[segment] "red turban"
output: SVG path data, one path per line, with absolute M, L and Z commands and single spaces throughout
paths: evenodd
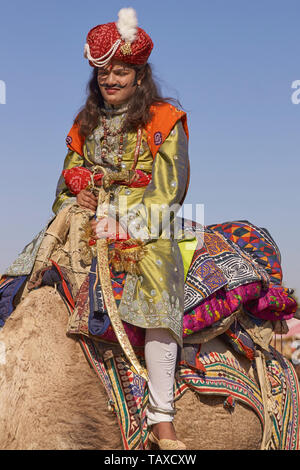
M 87 41 L 85 45 L 84 52 L 85 57 L 89 60 L 90 65 L 94 67 L 103 67 L 113 58 L 117 59 L 123 62 L 131 64 L 145 64 L 149 57 L 153 47 L 153 43 L 151 39 L 145 31 L 137 26 L 137 20 L 135 10 L 131 8 L 124 8 L 119 11 L 119 18 L 117 22 L 108 23 L 99 25 L 91 29 L 87 36 Z

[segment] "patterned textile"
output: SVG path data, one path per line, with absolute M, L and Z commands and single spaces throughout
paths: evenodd
M 201 229 L 192 223 L 189 228 L 198 242 L 186 278 L 184 289 L 183 338 L 212 325 L 236 312 L 241 306 L 250 314 L 263 320 L 287 320 L 292 318 L 297 308 L 297 304 L 290 290 L 278 284 L 279 279 L 278 264 L 280 260 L 279 250 L 266 230 L 257 228 L 248 222 L 230 222 L 216 225 L 214 229 L 207 227 Z M 75 308 L 73 315 L 75 322 L 69 332 L 73 333 L 92 334 L 113 343 L 117 341 L 109 321 L 104 303 L 100 284 L 96 272 L 94 259 L 88 283 L 83 283 L 75 301 Z M 137 313 L 144 306 L 142 299 L 135 303 L 132 294 L 135 288 L 134 278 L 111 270 L 111 276 L 115 298 L 120 313 L 125 307 L 129 311 L 136 307 Z M 121 315 L 134 347 L 142 347 L 144 343 L 144 330 L 141 325 L 132 323 Z M 268 284 L 271 277 L 275 279 L 277 284 Z M 157 306 L 155 300 L 151 299 L 153 309 Z M 254 234 L 261 239 L 257 244 L 254 238 Z M 152 275 L 152 282 L 157 281 L 157 277 Z M 172 314 L 174 318 L 176 309 L 172 308 Z M 182 218 L 182 224 L 186 225 L 186 220 Z
M 209 228 L 220 233 L 237 244 L 240 248 L 248 253 L 259 263 L 263 266 L 270 276 L 270 280 L 272 284 L 281 284 L 282 280 L 281 257 L 279 249 L 275 242 L 269 233 L 265 228 L 259 228 L 247 221 L 236 221 L 234 222 L 226 222 L 226 223 L 210 225 Z
M 52 216 L 48 221 L 44 228 L 40 231 L 30 243 L 26 245 L 22 251 L 14 261 L 5 271 L 3 274 L 6 276 L 13 276 L 26 275 L 30 274 L 34 265 L 35 259 L 43 239 L 48 226 L 53 219 Z
M 244 285 L 227 292 L 225 288 L 220 289 L 203 301 L 191 311 L 187 312 L 184 316 L 183 321 L 183 336 L 185 337 L 205 328 L 220 320 L 229 316 L 243 305 L 259 296 L 261 291 L 261 284 L 257 282 Z
M 3 327 L 5 322 L 14 310 L 14 306 L 13 302 L 15 297 L 19 290 L 23 285 L 27 277 L 27 276 L 10 277 L 4 276 L 0 280 L 0 328 Z
M 287 320 L 292 319 L 297 310 L 297 303 L 290 293 L 290 289 L 279 286 L 274 285 L 267 290 L 262 290 L 262 291 L 258 299 L 250 303 L 246 306 L 249 312 L 255 316 L 262 319 L 274 321 L 279 320 Z
M 111 356 L 105 361 L 103 361 L 97 343 L 85 337 L 81 337 L 81 344 L 85 351 L 89 362 L 97 374 L 104 386 L 108 394 L 109 402 L 117 417 L 121 433 L 123 444 L 125 450 L 143 450 L 147 438 L 146 413 L 146 408 L 148 400 L 148 393 L 145 389 L 145 380 L 133 373 L 127 361 L 121 356 L 116 357 Z
M 131 345 L 137 348 L 142 348 L 144 347 L 145 337 L 145 330 L 134 325 L 132 325 L 124 321 L 123 320 L 123 324 L 128 337 L 130 341 Z M 117 339 L 112 327 L 111 323 L 105 333 L 103 333 L 99 339 L 106 342 L 113 343 L 117 343 Z
M 269 280 L 266 272 L 236 245 L 229 240 L 226 240 L 224 236 L 208 228 L 204 228 L 204 232 L 199 238 L 200 248 L 195 250 L 194 256 L 185 282 L 185 313 L 193 308 L 206 298 L 224 286 L 228 290 L 247 284 L 258 281 L 267 286 Z
M 74 307 L 73 299 L 71 293 L 73 289 L 73 285 L 70 281 L 68 277 L 68 272 L 65 268 L 61 267 L 51 259 L 52 266 L 48 266 L 37 271 L 35 273 L 32 277 L 28 283 L 28 289 L 30 290 L 37 289 L 42 286 L 46 286 L 56 287 L 61 296 Z
M 246 311 L 256 317 L 266 321 L 287 320 L 292 318 L 297 309 L 297 303 L 289 293 L 287 289 L 280 286 L 273 286 L 266 290 L 262 289 L 261 283 L 251 283 L 236 288 L 229 291 L 223 288 L 214 293 L 191 311 L 185 313 L 183 320 L 183 337 L 187 336 L 209 326 L 223 318 L 230 316 L 235 311 L 242 306 Z
M 96 333 L 97 338 L 107 342 L 117 343 L 117 339 L 110 323 L 106 322 L 106 310 L 104 310 L 104 303 L 99 288 L 98 281 L 92 268 L 90 273 L 82 284 L 74 301 L 75 307 L 71 308 L 67 305 L 70 317 L 68 329 L 68 334 L 83 335 L 90 336 Z M 144 329 L 137 327 L 126 322 L 123 322 L 124 327 L 132 346 L 142 348 L 144 344 L 145 333 Z M 124 273 L 115 273 L 111 267 L 111 278 L 114 296 L 117 306 L 121 298 L 124 281 Z M 103 310 L 94 311 L 94 303 L 97 296 L 96 302 L 103 301 Z
M 250 337 L 237 320 L 219 337 L 222 339 L 232 347 L 234 351 L 243 355 L 252 362 L 255 357 L 255 347 L 254 343 Z
M 89 291 L 90 313 L 88 322 L 89 330 L 91 334 L 100 336 L 106 332 L 110 325 L 110 321 L 106 309 L 99 278 L 98 270 L 96 270 L 97 261 L 95 257 L 92 262 L 89 278 Z M 115 273 L 112 268 L 110 270 L 113 290 L 116 303 L 119 304 L 121 297 L 125 280 L 125 273 Z
M 271 353 L 271 357 L 267 364 L 267 370 L 271 385 L 272 395 L 275 400 L 276 409 L 273 418 L 272 448 L 283 450 L 299 450 L 299 429 L 300 425 L 299 416 L 299 381 L 294 369 L 288 360 L 272 347 L 270 347 Z
M 146 421 L 146 409 L 148 398 L 148 392 L 145 380 L 133 373 L 126 359 L 122 355 L 114 356 L 110 354 L 103 360 L 96 343 L 82 336 L 81 341 L 88 352 L 88 360 L 96 371 L 108 393 L 109 400 L 117 417 L 122 437 L 124 449 L 130 450 L 147 448 L 148 433 Z M 201 350 L 198 354 L 198 359 L 205 368 L 205 373 L 193 368 L 182 362 L 178 364 L 174 385 L 175 402 L 188 390 L 193 390 L 200 394 L 210 394 L 224 396 L 224 407 L 233 406 L 238 402 L 243 403 L 251 408 L 259 417 L 263 430 L 264 426 L 264 412 L 262 398 L 259 387 L 235 359 L 220 353 L 201 354 Z M 275 400 L 276 408 L 272 418 L 272 449 L 299 450 L 299 391 L 298 380 L 288 361 L 278 354 L 275 350 L 271 349 L 270 358 L 266 363 L 272 396 Z M 255 369 L 255 362 L 251 364 Z
M 83 336 L 79 336 L 78 339 L 87 360 L 92 367 L 98 377 L 103 385 L 105 389 L 108 396 L 108 401 L 111 406 L 114 402 L 114 397 L 111 383 L 109 378 L 97 347 L 97 343 L 88 338 Z
M 268 281 L 264 270 L 256 269 L 255 264 L 247 255 L 241 256 L 241 250 L 237 247 L 230 246 L 223 236 L 208 230 L 208 233 L 204 232 L 204 240 L 203 247 L 195 252 L 187 277 L 185 287 L 189 289 L 185 291 L 187 297 L 193 284 L 196 295 L 200 292 L 213 293 L 201 302 L 198 296 L 198 305 L 192 310 L 186 311 L 183 320 L 183 337 L 188 336 L 230 315 L 242 306 L 247 306 L 252 313 L 255 307 L 254 301 L 263 294 L 264 303 L 260 298 L 260 308 L 256 307 L 257 316 L 264 319 L 288 318 L 294 314 L 295 302 L 285 296 L 282 288 L 275 292 L 269 290 L 266 295 L 262 288 Z M 105 330 L 92 328 L 92 320 L 95 316 L 91 307 L 91 313 L 89 317 L 89 331 L 93 334 L 98 334 L 102 340 L 117 342 L 116 337 L 106 317 Z M 133 342 L 133 346 L 142 347 L 144 340 L 144 331 L 140 327 L 126 323 L 126 330 L 131 332 L 130 336 Z M 124 283 L 116 278 L 117 274 L 111 270 L 111 274 L 117 305 L 123 294 Z M 97 291 L 101 307 L 96 320 L 102 324 L 106 312 L 101 295 L 101 288 L 97 283 Z M 268 309 L 269 305 L 276 311 L 272 316 Z M 251 283 L 252 278 L 257 281 Z M 94 265 L 90 271 L 94 271 Z M 190 302 L 185 300 L 185 304 Z M 270 300 L 269 304 L 266 299 Z
M 212 324 L 229 315 L 242 305 L 250 313 L 264 320 L 287 320 L 292 318 L 297 309 L 297 303 L 291 294 L 291 290 L 280 285 L 282 276 L 280 264 L 280 254 L 277 246 L 266 229 L 258 228 L 248 222 L 230 222 L 222 224 L 209 226 L 204 229 L 203 246 L 195 251 L 185 284 L 185 314 L 183 320 L 183 332 L 184 336 L 191 334 Z M 277 284 L 269 284 L 268 279 L 274 280 Z M 219 232 L 222 237 L 219 241 L 216 236 Z M 267 272 L 270 277 L 265 277 Z
M 217 256 L 229 253 L 235 255 L 230 246 L 217 235 L 211 234 L 207 237 L 205 232 L 206 242 L 202 249 L 196 250 L 187 276 L 186 285 L 188 299 L 186 303 L 190 303 L 191 298 L 199 302 L 194 308 L 186 311 L 183 317 L 183 338 L 191 335 L 229 316 L 243 306 L 246 311 L 258 318 L 265 320 L 291 319 L 297 308 L 297 304 L 290 294 L 288 289 L 276 285 L 263 289 L 265 278 L 256 270 L 256 282 L 248 282 L 254 277 L 245 277 L 243 269 L 239 281 L 238 266 L 240 256 L 236 255 L 234 274 L 231 279 L 223 264 L 220 268 L 217 263 L 223 263 L 224 259 Z M 97 336 L 103 340 L 116 343 L 117 339 L 109 321 L 103 298 L 100 284 L 96 272 L 96 261 L 93 260 L 89 276 L 80 289 L 75 301 L 75 309 L 72 314 L 75 319 L 69 333 L 92 335 Z M 125 273 L 117 273 L 111 267 L 111 277 L 114 295 L 118 307 L 122 299 L 125 282 Z M 145 334 L 144 329 L 124 321 L 125 328 L 133 346 L 138 347 L 143 347 Z M 232 289 L 227 288 L 230 283 L 234 285 L 244 283 Z M 62 267 L 62 272 L 68 285 L 68 278 Z M 243 258 L 242 265 L 252 266 Z M 193 285 L 193 296 L 188 296 L 192 289 Z M 246 271 L 254 274 L 255 269 Z M 212 292 L 208 297 L 203 297 L 210 292 Z M 72 298 L 72 287 L 69 294 Z M 2 314 L 2 324 L 4 324 L 4 318 Z M 50 283 L 45 281 L 39 284 Z

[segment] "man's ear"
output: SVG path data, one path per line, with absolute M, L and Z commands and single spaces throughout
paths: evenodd
M 144 80 L 145 76 L 145 71 L 144 69 L 138 72 L 139 77 L 138 80 L 140 83 L 140 85 L 143 80 Z
M 137 70 L 136 73 L 136 83 L 139 87 L 140 86 L 145 76 L 145 70 L 143 69 L 141 70 Z
M 138 72 L 136 72 L 136 73 L 132 87 L 133 86 L 140 86 L 142 81 L 143 80 L 139 77 L 138 76 Z

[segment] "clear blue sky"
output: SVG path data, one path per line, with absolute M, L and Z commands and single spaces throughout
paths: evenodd
M 291 102 L 293 80 L 300 80 L 299 52 L 300 0 L 188 0 L 181 2 L 167 0 L 135 1 L 130 2 L 89 0 L 16 1 L 2 2 L 0 14 L 0 78 L 6 85 L 6 104 L 0 104 L 1 202 L 1 244 L 0 273 L 7 266 L 42 227 L 49 218 L 56 185 L 66 152 L 65 137 L 76 113 L 85 100 L 85 89 L 91 69 L 83 56 L 83 48 L 88 30 L 98 24 L 116 20 L 119 8 L 131 6 L 137 10 L 140 25 L 151 35 L 155 45 L 150 61 L 161 81 L 163 93 L 179 98 L 188 114 L 190 130 L 191 183 L 186 203 L 205 205 L 205 224 L 237 219 L 247 219 L 268 229 L 278 244 L 282 253 L 285 284 L 300 291 L 299 208 L 299 190 L 300 106 Z

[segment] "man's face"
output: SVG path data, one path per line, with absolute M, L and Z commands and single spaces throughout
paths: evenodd
M 112 60 L 110 64 L 108 64 L 104 67 L 98 68 L 98 84 L 103 98 L 108 104 L 115 105 L 119 105 L 127 102 L 135 92 L 137 85 L 135 81 L 136 75 L 136 71 L 128 65 L 120 61 Z

